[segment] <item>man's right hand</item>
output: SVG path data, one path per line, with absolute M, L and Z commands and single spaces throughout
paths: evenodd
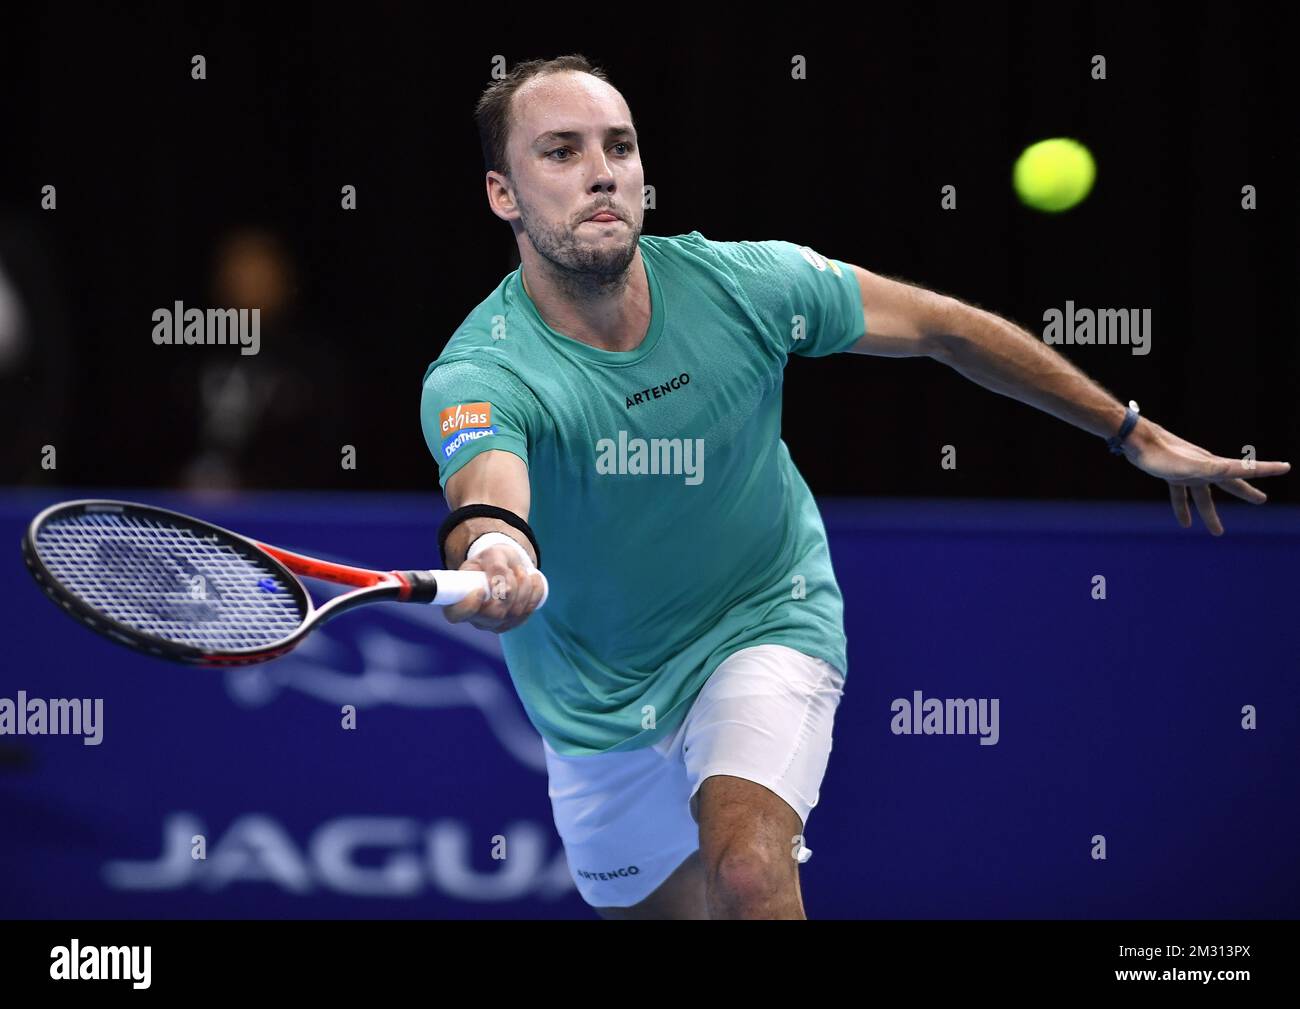
M 457 623 L 468 620 L 473 626 L 498 633 L 510 630 L 524 622 L 542 600 L 545 589 L 544 578 L 535 570 L 530 576 L 517 551 L 498 543 L 485 549 L 473 559 L 462 562 L 459 570 L 485 571 L 492 591 L 485 599 L 483 591 L 476 591 L 459 603 L 442 609 L 448 620 Z M 472 459 L 446 482 L 446 496 L 449 507 L 456 509 L 470 503 L 490 504 L 510 511 L 527 521 L 530 493 L 527 465 L 519 456 L 502 450 L 487 450 Z M 447 537 L 444 552 L 445 563 L 450 567 L 466 555 L 474 540 L 487 532 L 499 532 L 516 541 L 535 563 L 538 557 L 519 532 L 499 519 L 478 517 L 460 522 Z
M 531 575 L 520 561 L 517 553 L 506 546 L 496 545 L 483 550 L 477 557 L 462 564 L 460 570 L 477 570 L 487 573 L 491 594 L 486 599 L 482 590 L 476 590 L 459 603 L 441 608 L 449 622 L 456 623 L 468 620 L 473 626 L 496 633 L 508 631 L 522 624 L 537 607 L 543 596 L 543 578 L 535 569 Z

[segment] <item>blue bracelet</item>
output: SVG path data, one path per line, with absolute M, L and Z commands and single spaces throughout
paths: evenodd
M 1107 444 L 1111 453 L 1118 455 L 1123 455 L 1122 444 L 1136 425 L 1139 414 L 1138 404 L 1134 401 L 1130 400 L 1126 408 L 1125 417 L 1117 435 L 1107 439 Z

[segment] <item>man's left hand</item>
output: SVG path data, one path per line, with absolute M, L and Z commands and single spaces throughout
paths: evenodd
M 1244 460 L 1217 456 L 1175 435 L 1146 418 L 1142 418 L 1122 446 L 1125 457 L 1141 470 L 1168 483 L 1176 519 L 1185 528 L 1192 524 L 1188 501 L 1189 490 L 1203 521 L 1213 535 L 1222 535 L 1224 531 L 1210 495 L 1213 486 L 1253 504 L 1263 504 L 1268 496 L 1248 483 L 1245 478 L 1260 478 L 1287 474 L 1291 468 L 1289 462 Z

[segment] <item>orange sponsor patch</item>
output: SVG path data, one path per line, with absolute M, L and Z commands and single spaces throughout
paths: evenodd
M 491 404 L 487 402 L 473 402 L 452 406 L 440 412 L 440 433 L 445 438 L 461 430 L 491 427 Z

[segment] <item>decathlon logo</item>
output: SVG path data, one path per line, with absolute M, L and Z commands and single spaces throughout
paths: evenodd
M 492 425 L 492 408 L 489 402 L 475 402 L 463 404 L 458 404 L 440 412 L 440 432 L 442 439 L 441 448 L 445 459 L 450 459 L 458 449 L 468 442 L 496 434 L 498 429 Z

